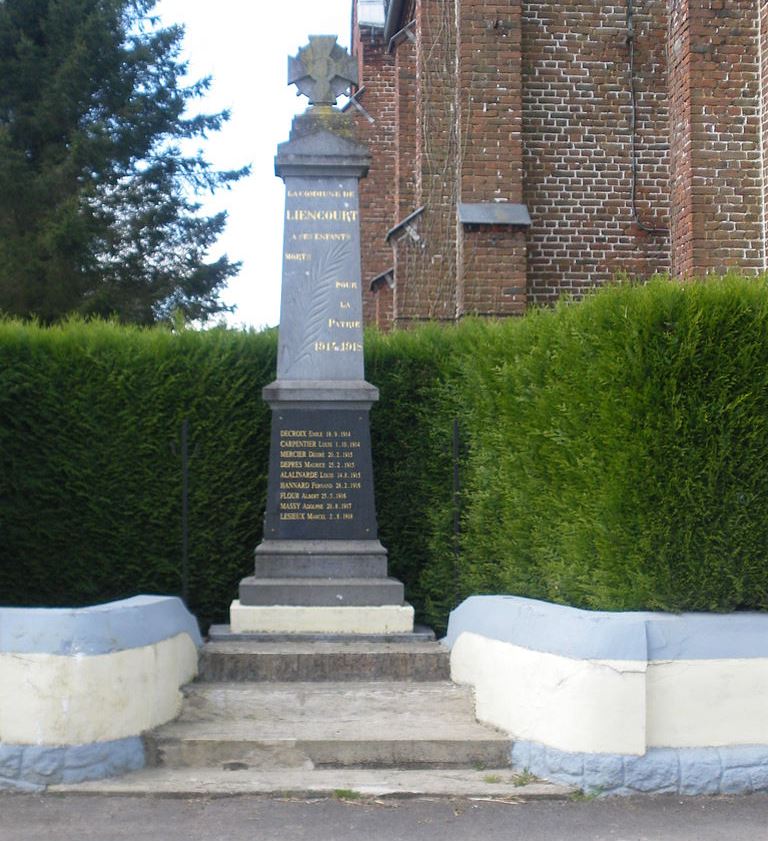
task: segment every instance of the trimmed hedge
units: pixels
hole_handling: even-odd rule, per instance
[[[440,629],[446,628],[448,612],[460,601],[459,570],[454,524],[453,427],[457,414],[456,397],[449,385],[456,375],[461,335],[461,330],[428,325],[413,331],[399,331],[385,335],[372,331],[366,337],[366,377],[380,389],[380,399],[370,414],[377,514],[381,541],[388,551],[390,574],[405,581],[407,598],[416,606],[418,620]]]
[[[582,301],[503,322],[468,321],[456,328],[436,327],[366,337],[366,375],[382,393],[371,417],[378,518],[382,542],[389,549],[391,574],[403,579],[421,620],[443,628],[449,609],[471,592],[509,592],[598,609],[726,610],[768,608],[768,287],[764,280],[731,278],[687,286],[658,280],[643,287],[616,286]],[[268,463],[269,413],[259,393],[274,378],[276,334],[219,330],[175,333],[79,322],[48,328],[0,321],[0,600],[6,604],[55,605],[92,603],[142,592],[181,591],[181,467],[177,444],[183,418],[190,421],[190,607],[203,622],[225,621],[240,578],[252,571],[252,550],[260,542]],[[461,430],[461,541],[454,532],[453,421]]]
[[[183,418],[190,419],[190,608],[206,621],[224,617],[239,580],[252,566],[252,548],[260,540],[261,512],[265,502],[270,410],[259,400],[261,387],[273,379],[276,344],[274,335],[222,331],[171,333],[162,329],[144,330],[97,322],[74,322],[46,329],[7,321],[0,324],[0,592],[3,603],[37,605],[82,605],[140,593],[181,593],[181,467],[179,439]]]
[[[511,592],[578,606],[598,609],[724,610],[768,608],[768,286],[765,280],[732,278],[686,285],[658,280],[638,289],[623,285],[594,295],[578,305],[564,305],[510,324],[472,327],[474,353],[467,358],[457,397],[464,409],[470,447],[461,592]]]

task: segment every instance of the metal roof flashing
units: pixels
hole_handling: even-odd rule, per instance
[[[459,203],[459,221],[464,225],[504,225],[530,227],[531,219],[526,205],[504,202],[492,203]]]
[[[398,237],[404,233],[408,233],[414,241],[419,242],[420,238],[416,232],[413,224],[424,211],[426,206],[421,206],[403,219],[387,232],[385,239],[387,243],[394,237]]]
[[[373,278],[370,283],[370,291],[377,292],[386,285],[389,289],[393,289],[395,284],[394,277],[394,267],[392,267]]]

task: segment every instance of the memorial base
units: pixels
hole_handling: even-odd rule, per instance
[[[414,609],[410,604],[375,606],[301,606],[279,605],[260,606],[242,605],[239,600],[234,600],[230,609],[231,630],[233,634],[255,633],[284,634],[393,634],[412,633],[414,629]]]
[[[308,577],[331,578],[385,578],[387,574],[387,552],[378,540],[264,540],[255,550],[254,578],[304,578]]]

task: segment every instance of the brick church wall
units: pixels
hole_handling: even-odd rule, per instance
[[[520,2],[485,2],[481,0],[459,0],[458,67],[459,85],[458,108],[459,149],[457,164],[461,201],[472,203],[523,203],[523,171],[522,54],[521,50],[522,10]],[[501,225],[460,226],[457,273],[459,314],[508,315],[524,312],[527,301],[526,285],[527,259],[524,231]]]
[[[525,160],[525,195],[533,222],[528,239],[529,296],[534,303],[551,303],[563,294],[577,295],[611,279],[618,271],[645,276],[668,268],[668,237],[663,233],[647,234],[634,222],[632,210],[631,88],[625,7],[584,0],[553,4],[547,0],[526,0],[523,11],[523,109]],[[647,227],[665,228],[668,216],[668,129],[666,103],[665,52],[666,15],[660,0],[642,0],[635,12],[635,83],[637,103],[637,215]]]
[[[749,0],[670,0],[670,53],[672,57],[669,78],[673,160],[672,193],[674,197],[672,271],[681,278],[737,267],[747,270],[761,270],[765,264],[763,225],[764,184],[761,121],[760,3]]]
[[[415,168],[413,207],[401,206],[404,216],[424,205],[425,211],[414,224],[420,240],[415,241],[407,234],[398,238],[396,245],[398,262],[396,266],[395,313],[399,325],[422,320],[453,320],[456,315],[456,204],[457,200],[456,163],[457,150],[455,48],[455,5],[441,0],[418,0],[412,5],[415,45],[407,48],[408,38],[397,48],[404,63],[412,56],[412,66],[415,71],[415,101],[409,103],[415,119],[414,132],[415,150],[408,149],[400,164]]]
[[[390,228],[410,214],[416,207],[418,172],[416,165],[418,144],[417,135],[417,84],[414,43],[406,39],[395,52],[396,64],[396,129],[399,142],[396,160],[395,182],[396,186],[396,214],[391,220]],[[404,305],[408,297],[410,279],[416,277],[416,267],[409,265],[409,254],[404,244],[399,245],[396,241],[390,248],[395,277],[400,280],[397,299],[392,295],[393,317],[396,323],[401,323],[404,315]]]
[[[758,49],[760,80],[760,100],[761,112],[760,135],[760,174],[762,190],[762,199],[760,212],[761,254],[762,260],[761,271],[768,271],[768,169],[767,165],[768,161],[768,0],[758,0]]]
[[[396,213],[396,191],[393,176],[397,156],[395,58],[388,53],[378,30],[370,27],[357,27],[356,22],[357,3],[353,11],[353,51],[357,58],[361,93],[358,101],[369,117],[355,110],[358,139],[369,146],[373,153],[369,173],[360,183],[361,229],[361,249],[363,253],[363,315],[365,323],[376,323],[386,328],[392,322],[391,299],[389,295],[389,308],[385,306],[386,295],[379,302],[369,288],[371,280],[392,267],[392,252],[382,233],[389,228]]]
[[[768,90],[768,0],[636,0],[608,6],[593,0],[449,0],[407,0],[400,25],[413,24],[388,53],[381,29],[368,31],[361,43],[365,90],[362,101],[374,105],[370,76],[386,75],[381,132],[393,131],[371,148],[381,170],[365,194],[362,215],[379,214],[363,236],[379,240],[364,259],[364,278],[395,265],[395,288],[365,310],[368,321],[402,326],[426,319],[453,320],[465,314],[508,315],[521,312],[530,304],[549,304],[566,294],[577,297],[623,273],[642,278],[665,270],[684,277],[733,267],[759,271],[766,266],[765,228]],[[532,226],[461,224],[457,214],[459,202],[525,204]],[[400,228],[385,244],[385,233],[423,205],[410,234]],[[373,206],[382,195],[389,210],[386,222]]]

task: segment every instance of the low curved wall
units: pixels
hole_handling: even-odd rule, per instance
[[[133,770],[145,765],[141,733],[176,717],[181,705],[180,687],[197,674],[197,648],[203,643],[195,620],[178,598],[140,596],[126,600],[80,609],[46,609],[0,608],[0,788],[37,788],[56,782],[79,782]]]
[[[538,775],[590,789],[618,793],[642,791],[701,793],[754,791],[768,788],[768,720],[764,712],[768,690],[768,614],[684,614],[591,612],[512,596],[476,596],[467,600],[451,614],[446,642],[451,648],[452,679],[475,687],[477,718],[507,731],[514,739],[512,762]]]

